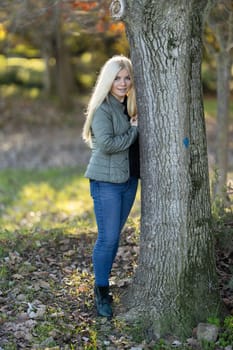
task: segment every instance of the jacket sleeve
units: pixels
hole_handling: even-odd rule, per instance
[[[129,128],[123,133],[119,135],[114,135],[114,133],[111,114],[107,111],[101,108],[95,112],[92,124],[92,131],[95,137],[97,144],[101,151],[111,154],[112,153],[116,153],[128,149],[135,140],[137,136],[138,132],[138,128],[129,124]]]

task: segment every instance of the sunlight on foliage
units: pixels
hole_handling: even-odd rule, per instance
[[[92,59],[92,55],[93,56],[91,52],[84,52],[86,53],[82,54],[80,58],[83,63],[90,63]]]
[[[24,95],[34,99],[38,97],[40,93],[41,88],[43,84],[43,73],[45,69],[45,65],[43,59],[29,59],[17,57],[13,57],[7,58],[0,54],[0,71],[1,89],[0,93],[5,97],[16,95],[20,95],[21,98],[23,94]]]
[[[7,97],[18,94],[18,92],[19,94],[21,89],[15,84],[7,85],[5,85],[3,84],[0,89],[0,92],[2,96]]]
[[[6,39],[6,34],[7,36],[6,31],[4,25],[1,23],[0,24],[0,41],[2,41]]]
[[[79,77],[80,82],[85,86],[89,87],[89,85],[90,87],[92,83],[93,85],[93,79],[91,75],[89,74],[80,74]]]
[[[6,57],[4,55],[0,55],[0,72],[2,72],[6,69],[7,61]]]
[[[31,88],[30,90],[29,88],[28,94],[30,98],[35,99],[39,97],[41,92],[40,89],[36,88]]]
[[[45,65],[43,60],[41,59],[31,59],[16,57],[10,57],[12,58],[7,58],[6,63],[8,67],[16,66],[24,68],[31,69],[38,71],[44,71]]]
[[[39,88],[37,88],[23,89],[16,84],[12,84],[8,85],[3,84],[0,88],[0,94],[4,97],[18,96],[22,97],[23,96],[27,98],[28,97],[34,99],[38,98],[40,96],[41,92]]]

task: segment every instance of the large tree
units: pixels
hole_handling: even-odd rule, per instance
[[[211,215],[206,138],[201,85],[202,31],[204,14],[207,4],[207,0],[124,0],[114,0],[110,6],[113,18],[124,20],[129,41],[135,76],[139,120],[141,163],[141,183],[142,187],[141,202],[142,209],[140,251],[138,268],[127,296],[128,318],[138,322],[153,336],[160,336],[169,332],[179,335],[190,334],[192,327],[218,312],[219,304],[218,286],[216,277],[213,234],[211,230]]]

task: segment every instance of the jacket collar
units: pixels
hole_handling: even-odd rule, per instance
[[[115,97],[110,93],[109,93],[107,97],[107,101],[108,101],[112,104],[119,108],[125,109],[123,108],[125,108],[125,104],[123,101],[122,103]]]

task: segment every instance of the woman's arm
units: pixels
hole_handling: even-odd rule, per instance
[[[115,153],[126,150],[135,140],[137,136],[138,130],[136,125],[129,125],[128,130],[124,133],[120,135],[114,135],[114,133],[112,121],[112,117],[106,110],[102,109],[98,109],[95,113],[92,124],[92,132],[93,132],[98,146],[103,152],[108,153]]]

